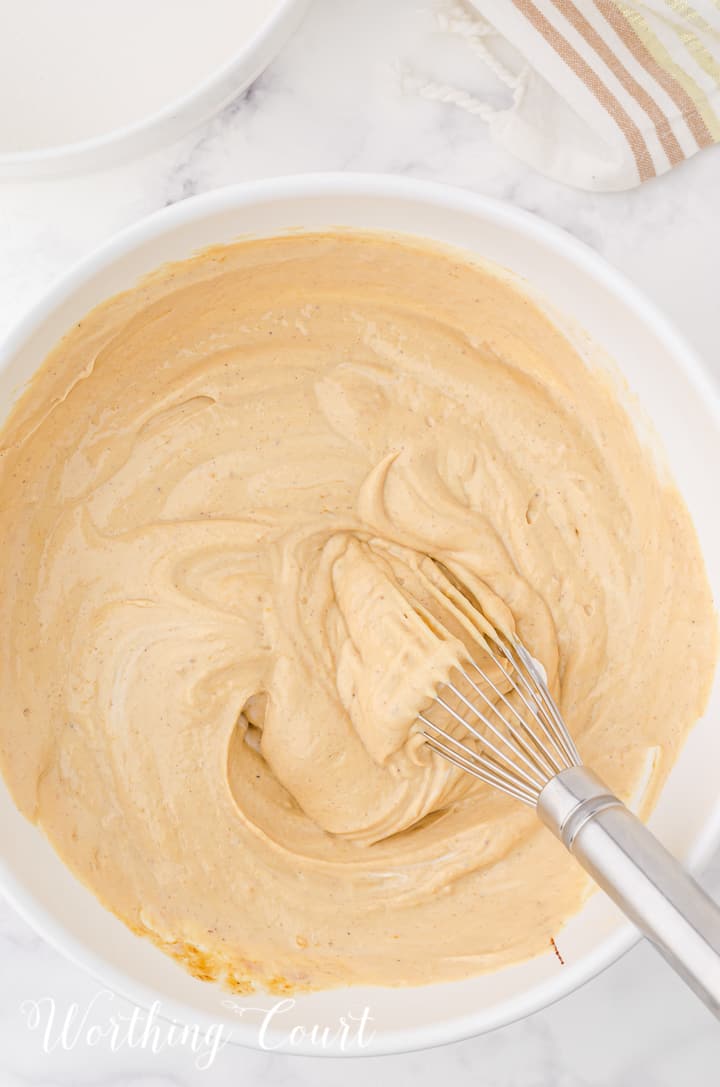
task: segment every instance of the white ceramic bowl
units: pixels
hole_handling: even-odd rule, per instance
[[[620,367],[658,432],[679,485],[695,519],[716,595],[720,582],[720,514],[712,466],[720,463],[720,406],[715,388],[695,356],[660,313],[597,255],[565,233],[522,211],[466,192],[401,178],[354,175],[318,175],[253,183],[194,198],[162,211],[119,235],[67,274],[12,334],[0,352],[0,415],[5,416],[18,385],[28,379],[63,332],[95,305],[166,261],[180,259],[209,244],[228,242],[241,235],[268,236],[291,228],[322,229],[340,225],[407,232],[456,245],[513,270],[544,296],[551,309],[568,313]],[[633,944],[636,933],[605,898],[598,893],[561,933],[564,968],[552,952],[527,963],[466,981],[408,989],[357,989],[302,995],[272,1020],[263,1044],[296,1053],[340,1053],[339,1042],[323,1048],[297,1030],[291,1042],[290,1029],[318,1025],[338,1030],[340,1017],[370,1007],[375,1035],[366,1053],[388,1053],[431,1046],[478,1034],[525,1016],[558,999],[599,972]],[[276,998],[258,995],[236,1001],[248,1010],[242,1017],[222,1006],[227,995],[220,988],[195,980],[148,942],[134,936],[84,889],[61,863],[40,833],[19,815],[3,786],[0,790],[0,881],[12,903],[44,937],[117,991],[148,1007],[158,998],[163,1015],[200,1026],[226,1022],[236,1042],[257,1046],[259,1014],[249,1008],[272,1008]],[[694,867],[704,863],[720,840],[720,793],[716,781],[720,756],[720,683],[716,683],[709,714],[694,730],[672,774],[651,825],[674,852]]]
[[[126,125],[77,142],[23,151],[0,151],[0,178],[19,178],[56,176],[84,170],[98,169],[131,155],[146,152],[180,137],[216,114],[260,75],[299,25],[311,0],[267,0],[267,14],[227,62],[190,89],[181,97]]]

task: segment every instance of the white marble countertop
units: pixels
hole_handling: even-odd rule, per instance
[[[597,249],[655,299],[720,375],[718,349],[718,290],[720,286],[720,148],[713,148],[664,177],[628,194],[598,195],[572,191],[536,175],[492,146],[482,121],[450,108],[401,94],[395,67],[399,63],[482,94],[488,79],[464,44],[437,31],[431,0],[317,0],[302,29],[248,93],[202,129],[153,155],[92,175],[49,182],[0,185],[0,335],[75,260],[122,227],[164,205],[219,186],[249,178],[323,169],[405,173],[460,185],[519,205],[555,222]],[[171,1048],[160,1053],[83,1044],[46,1053],[19,1010],[22,999],[53,995],[59,1008],[87,1004],[99,987],[79,969],[53,951],[0,899],[0,1086],[21,1087],[91,1084],[95,1087],[167,1087],[203,1083],[224,1087],[231,1084],[362,1084],[428,1087],[439,1082],[507,1087],[673,1087],[681,1082],[703,1087],[718,1083],[720,1028],[645,945],[639,946],[585,988],[529,1019],[475,1040],[420,1054],[344,1062],[323,1058],[293,1058],[226,1047],[207,1071],[198,1071],[188,1050]],[[720,860],[707,873],[706,885],[720,894]]]

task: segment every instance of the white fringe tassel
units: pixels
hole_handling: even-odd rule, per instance
[[[512,104],[508,110],[498,110],[476,96],[452,85],[434,82],[409,72],[400,72],[402,89],[407,93],[414,93],[426,100],[451,105],[480,118],[489,124],[498,116],[516,110],[520,104],[526,89],[530,69],[527,65],[516,76],[489,49],[483,39],[496,33],[493,27],[475,11],[471,13],[465,5],[454,2],[446,5],[437,13],[437,22],[442,31],[462,37],[502,84],[512,91]]]

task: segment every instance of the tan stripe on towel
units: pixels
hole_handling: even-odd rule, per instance
[[[688,74],[677,65],[642,17],[639,12],[618,1],[618,6],[611,0],[596,0],[599,8],[636,58],[659,83],[677,106],[700,148],[706,147],[714,142],[713,136],[702,114],[701,101],[706,97]]]
[[[626,68],[593,26],[571,0],[552,0],[555,6],[568,20],[613,73],[622,85],[636,100],[651,120],[671,165],[676,165],[685,158],[681,147],[670,126],[670,121],[659,105]]]
[[[599,76],[565,38],[542,13],[531,0],[513,0],[514,5],[546,40],[555,51],[595,96],[598,101],[615,122],[627,140],[635,159],[641,182],[645,181],[657,174],[649,151],[641,131],[619,102]]]

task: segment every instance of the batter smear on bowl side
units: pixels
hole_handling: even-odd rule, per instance
[[[278,990],[359,983],[414,984],[464,977],[541,954],[587,895],[587,879],[530,811],[430,754],[417,734],[415,718],[468,632],[450,629],[432,576],[438,562],[470,590],[493,622],[515,630],[542,666],[583,757],[627,801],[644,782],[646,815],[709,692],[716,653],[715,618],[699,546],[684,502],[644,449],[607,376],[593,369],[510,277],[428,244],[383,235],[341,233],[281,237],[216,248],[160,271],[92,311],[51,353],[0,431],[1,767],[18,807],[40,826],[64,860],[110,910],[201,975],[243,990],[256,983]]]

